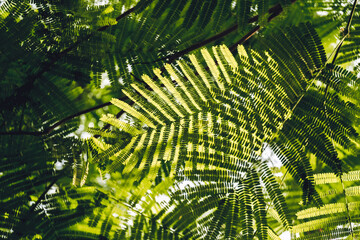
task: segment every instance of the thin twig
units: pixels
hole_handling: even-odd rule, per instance
[[[257,32],[260,30],[260,26],[259,25],[255,27],[251,30],[238,41],[236,43],[229,47],[230,52],[232,52],[233,53],[236,49],[238,45],[242,45],[243,44],[249,39]]]
[[[348,21],[346,27],[344,31],[344,36],[340,42],[340,43],[337,48],[333,59],[332,61],[332,65],[336,64],[335,63],[341,48],[343,43],[346,38],[350,36],[350,29],[352,21],[355,11],[356,6],[357,4],[357,0],[355,0],[353,5],[352,8]],[[329,88],[329,84],[327,84],[326,87],[324,95],[325,100],[324,101],[324,106],[326,102],[327,93]]]

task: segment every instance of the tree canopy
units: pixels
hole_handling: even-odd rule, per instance
[[[0,0],[0,155],[0,239],[245,239],[358,239],[360,235],[360,165],[357,160],[359,153],[360,94],[359,90],[360,54],[360,10],[356,0],[203,0]]]

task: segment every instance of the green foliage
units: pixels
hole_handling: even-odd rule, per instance
[[[0,164],[0,239],[278,239],[283,232],[291,231],[293,238],[310,239],[357,237],[358,187],[349,181],[358,181],[358,164],[354,160],[358,151],[359,96],[358,85],[357,45],[359,16],[353,8],[357,2],[312,0],[301,1],[177,0],[76,1],[18,0],[0,1]],[[334,48],[332,42],[340,31],[340,43]]]

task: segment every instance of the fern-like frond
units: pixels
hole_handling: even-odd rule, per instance
[[[231,181],[239,182],[239,188],[235,187],[222,198],[210,198],[206,195],[208,191],[200,187],[182,195],[190,197],[189,201],[204,198],[212,203],[206,208],[197,209],[198,214],[194,218],[200,218],[206,211],[219,212],[213,218],[209,218],[211,230],[204,233],[208,238],[216,238],[223,234],[228,237],[235,236],[239,227],[243,238],[252,238],[254,232],[261,239],[266,239],[268,230],[263,192],[259,189],[260,181],[264,181],[266,192],[274,202],[274,207],[285,228],[290,226],[286,204],[279,187],[265,163],[259,164],[259,158],[265,143],[269,143],[284,165],[303,189],[304,193],[303,199],[304,203],[314,200],[321,205],[320,198],[314,187],[314,179],[311,166],[305,151],[311,151],[340,175],[342,171],[341,164],[331,143],[332,138],[340,142],[344,141],[350,143],[350,138],[356,135],[351,126],[337,120],[340,113],[336,109],[344,108],[344,102],[336,100],[336,94],[330,96],[328,102],[329,112],[334,114],[334,127],[327,128],[327,117],[315,116],[313,112],[307,115],[309,99],[319,100],[323,97],[318,95],[313,84],[319,76],[323,76],[326,60],[324,51],[314,29],[308,24],[302,24],[297,28],[293,27],[269,36],[270,41],[264,41],[264,50],[245,53],[239,51],[239,58],[233,56],[225,46],[213,47],[212,52],[203,49],[200,56],[190,55],[191,65],[179,60],[175,65],[165,65],[166,73],[156,69],[154,71],[158,78],[158,83],[146,75],[142,77],[144,81],[153,91],[136,82],[132,83],[129,88],[123,90],[124,94],[132,98],[136,105],[132,106],[118,100],[112,100],[120,108],[142,122],[145,133],[127,131],[133,137],[126,146],[106,148],[100,155],[104,158],[108,158],[112,163],[106,166],[108,171],[119,171],[126,174],[136,167],[142,173],[138,183],[150,186],[161,176],[184,177],[197,181],[214,182],[231,177]],[[178,213],[171,211],[166,216],[163,223],[172,226]],[[170,171],[161,172],[162,166],[170,160]],[[335,79],[344,74],[340,70],[330,77]],[[226,219],[225,229],[219,223]],[[253,220],[256,220],[256,230],[253,230]],[[240,210],[240,219],[234,212]],[[213,77],[204,69],[208,67]],[[195,209],[189,202],[188,208]],[[177,209],[184,206],[175,204]],[[252,198],[249,192],[256,193]],[[115,120],[118,127],[120,120]]]

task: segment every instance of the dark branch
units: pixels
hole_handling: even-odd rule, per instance
[[[194,44],[191,46],[172,55],[163,57],[154,61],[146,62],[140,62],[135,64],[148,64],[158,62],[165,60],[167,60],[167,62],[172,62],[182,56],[192,51],[202,47],[214,41],[218,40],[235,31],[236,30],[237,30],[238,25],[236,24],[218,34],[202,41]]]
[[[167,60],[168,63],[172,62],[182,56],[190,52],[200,48],[210,43],[220,39],[237,30],[238,28],[238,24],[234,24],[234,25],[220,33],[217,34],[211,37],[200,42],[196,43],[191,46],[172,55],[163,57],[153,61],[147,62],[139,62],[134,64],[149,64],[162,61]],[[230,51],[235,45],[235,49],[238,44],[242,44],[246,41],[257,32],[260,28],[260,26],[256,26],[256,27],[243,36],[237,43],[232,46],[231,45]],[[271,14],[268,19],[268,23],[269,22],[274,18],[280,14],[283,10],[280,3],[273,7],[268,10],[268,13]],[[259,15],[256,15],[248,20],[248,24],[256,22],[259,18]],[[296,0],[291,0],[291,4],[292,3],[296,2]]]
[[[46,135],[50,133],[56,128],[60,126],[70,120],[74,119],[74,118],[93,111],[104,107],[107,106],[111,105],[111,102],[106,102],[88,109],[84,110],[68,116],[62,119],[49,127],[42,131],[18,131],[4,132],[0,132],[0,135],[25,135],[38,136],[42,136]],[[132,104],[134,103],[127,98],[128,97],[118,98],[125,101],[128,100],[128,104]],[[125,112],[122,110],[115,116],[118,118]],[[105,130],[110,128],[110,124],[108,124],[104,126]],[[132,73],[131,75],[140,82],[141,80],[134,75]],[[97,135],[95,135],[95,137],[100,137]]]
[[[107,106],[111,105],[111,103],[109,102],[107,102],[96,106],[82,111],[69,116],[59,121],[50,127],[45,130],[43,134],[44,135],[48,134],[52,131],[57,127],[70,120],[81,115],[88,113],[93,111],[104,107]]]
[[[38,136],[42,136],[46,135],[50,133],[57,127],[58,127],[68,121],[74,119],[74,118],[79,116],[107,106],[111,105],[110,101],[105,103],[101,104],[91,108],[87,109],[84,110],[68,116],[62,119],[51,126],[42,131],[37,132],[25,131],[2,132],[0,132],[0,135],[27,135]]]
[[[259,31],[260,27],[261,26],[257,26],[255,27],[245,35],[238,41],[229,48],[230,51],[233,52],[236,50],[237,46],[242,44],[248,40],[250,38],[257,32]]]
[[[258,25],[251,30],[244,36],[238,41],[229,48],[232,53],[235,51],[238,45],[241,45],[254,35],[254,34],[260,30],[260,25]],[[281,13],[283,12],[283,9],[280,3],[269,9],[269,11],[268,12],[272,14],[269,16],[267,21],[269,22]],[[291,0],[291,2],[292,4],[296,2],[296,0]]]

